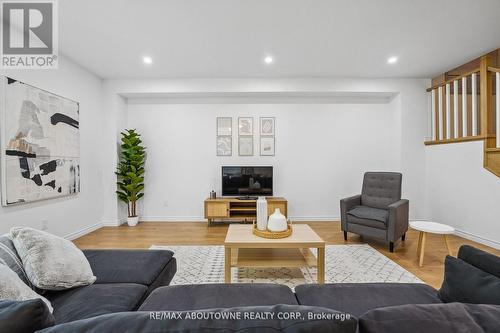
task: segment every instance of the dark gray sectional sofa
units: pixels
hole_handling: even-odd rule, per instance
[[[22,321],[17,328],[21,328],[29,320],[46,328],[40,331],[46,333],[73,332],[266,332],[353,332],[366,333],[385,332],[389,333],[420,332],[432,333],[461,332],[498,332],[500,323],[500,258],[465,245],[460,249],[458,258],[447,257],[445,280],[440,291],[424,284],[374,283],[350,284],[301,285],[295,288],[295,293],[286,286],[273,284],[219,284],[167,286],[175,272],[175,259],[169,251],[106,251],[97,250],[85,251],[98,281],[93,285],[48,295],[54,307],[55,326],[51,326],[50,314],[42,301],[36,300],[21,302],[0,302],[0,332],[8,328],[13,332],[28,332],[30,329],[16,330],[12,323],[16,320]],[[30,318],[21,318],[29,313],[22,310],[23,306],[37,309]],[[256,317],[245,317],[249,314],[261,314]],[[467,304],[481,303],[482,299],[490,304]]]
[[[94,317],[105,314],[129,311],[135,311],[155,288],[169,285],[176,271],[176,260],[171,251],[163,250],[83,250],[84,254],[88,259],[93,272],[97,279],[95,283],[88,286],[62,291],[48,292],[43,295],[49,299],[54,309],[53,315],[57,324]]]

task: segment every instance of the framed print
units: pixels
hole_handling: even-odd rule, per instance
[[[245,136],[252,136],[253,134],[253,118],[251,117],[239,117],[238,120],[238,135]]]
[[[240,136],[238,139],[238,152],[239,156],[253,156],[253,136]]]
[[[0,155],[1,165],[2,205],[8,206],[64,196],[75,195],[80,192],[80,140],[79,103],[12,78],[1,76],[0,81],[0,118],[1,150]]]
[[[275,134],[275,118],[273,117],[261,117],[260,120],[260,135],[267,136],[274,136]]]
[[[231,136],[232,134],[232,118],[230,117],[217,117],[217,136]]]
[[[274,136],[270,136],[272,137],[261,137],[260,140],[260,155],[263,156],[274,156],[275,154],[275,140]]]
[[[217,156],[231,156],[232,154],[232,136],[218,136],[217,139]]]

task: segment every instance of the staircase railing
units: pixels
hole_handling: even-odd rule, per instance
[[[431,122],[431,140],[425,142],[427,144],[434,144],[476,140],[480,140],[485,138],[480,134],[479,101],[480,69],[478,68],[471,71],[432,87],[426,90],[430,93],[431,102],[430,116]]]
[[[500,68],[491,66],[492,62],[491,53],[469,63],[468,67],[476,67],[469,71],[458,75],[454,74],[452,78],[428,88],[430,103],[430,139],[424,143],[428,145],[444,144],[478,140],[484,140],[484,167],[488,170],[500,177]],[[497,54],[496,63],[500,66],[500,48]]]
[[[494,78],[493,84],[495,89],[493,89],[495,98],[495,103],[493,104],[494,110],[495,120],[496,148],[500,148],[500,134],[499,136],[500,130],[500,68],[488,67],[488,71],[491,73]]]

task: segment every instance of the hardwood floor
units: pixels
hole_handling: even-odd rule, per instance
[[[75,240],[74,243],[80,248],[142,248],[146,249],[153,245],[222,245],[224,241],[228,224],[214,223],[208,228],[206,223],[194,222],[168,222],[164,223],[150,222],[143,222],[135,227],[104,227]],[[374,248],[420,278],[428,284],[436,288],[440,287],[443,279],[444,259],[447,253],[447,249],[442,236],[438,235],[428,235],[423,268],[418,266],[417,254],[418,232],[410,229],[407,234],[405,243],[400,241],[395,244],[395,252],[390,254],[387,243],[371,239],[361,239],[358,235],[349,234],[348,241],[344,242],[339,222],[306,222],[329,244],[346,244],[367,243]],[[464,244],[472,245],[500,256],[500,251],[450,234],[449,241],[452,252],[456,256],[459,247]]]

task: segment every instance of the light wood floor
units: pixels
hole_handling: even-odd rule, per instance
[[[223,245],[228,225],[220,223],[207,227],[207,223],[193,222],[170,222],[162,223],[152,222],[148,223],[144,222],[135,227],[104,227],[75,240],[74,243],[81,248],[142,248],[146,249],[153,245]],[[361,239],[358,235],[349,234],[348,241],[344,242],[339,222],[309,222],[308,224],[329,244],[346,244],[367,243],[430,285],[436,288],[440,288],[443,277],[443,263],[447,252],[443,237],[436,235],[429,235],[427,239],[424,266],[419,268],[416,252],[418,237],[418,233],[413,230],[409,230],[406,236],[406,241],[396,243],[394,253],[389,253],[388,244],[370,239]],[[500,256],[500,251],[456,236],[449,236],[449,242],[455,257],[459,247],[464,244],[472,245]]]

